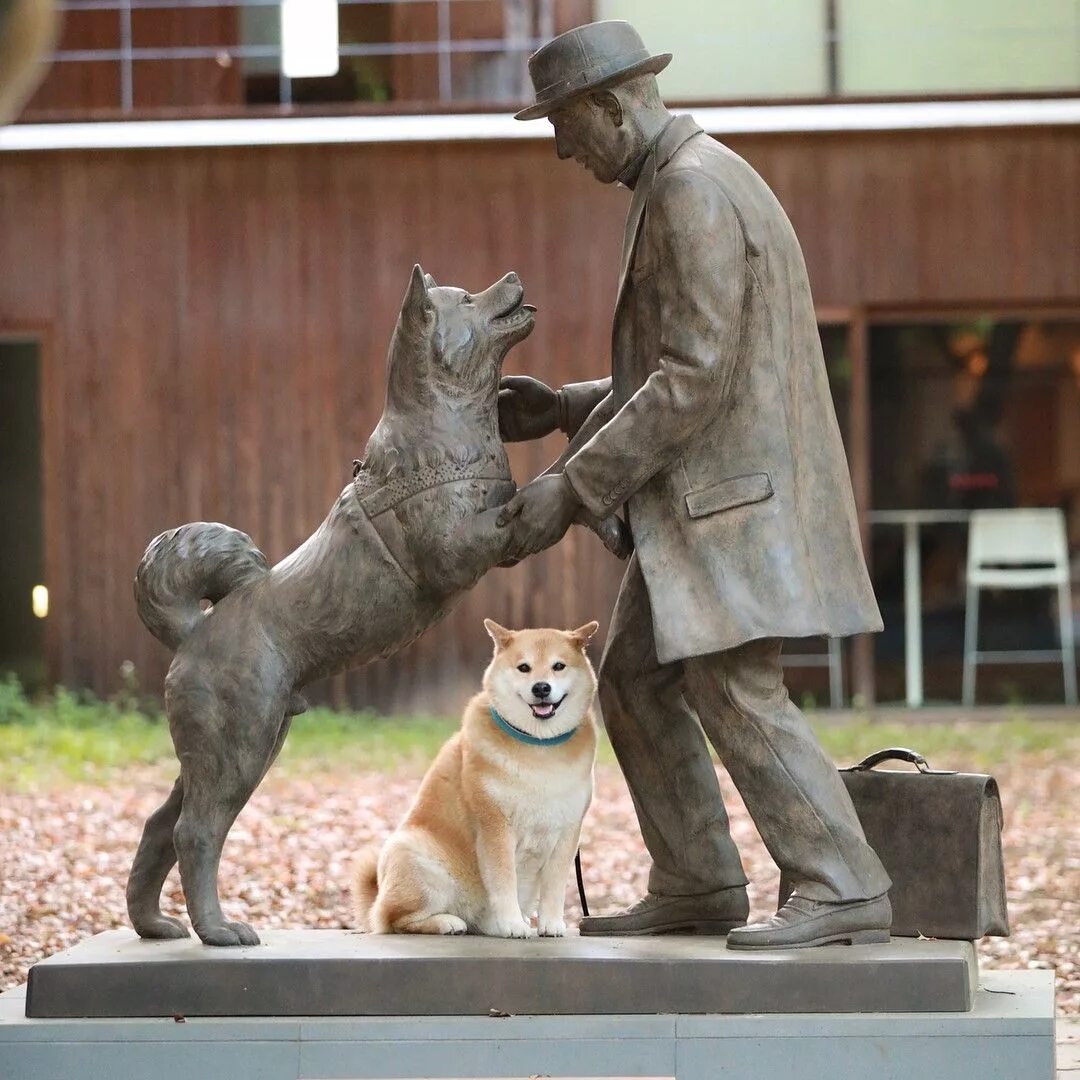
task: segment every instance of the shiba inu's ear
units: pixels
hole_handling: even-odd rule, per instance
[[[581,648],[584,648],[597,631],[599,626],[598,621],[592,621],[574,630],[567,632],[569,638]]]
[[[424,273],[420,265],[416,264],[413,269],[408,288],[402,305],[401,316],[403,324],[410,329],[420,329],[426,321],[433,308],[428,292]]]
[[[514,637],[514,631],[508,629],[490,619],[484,619],[484,625],[486,630],[498,649],[502,649],[506,648]]]

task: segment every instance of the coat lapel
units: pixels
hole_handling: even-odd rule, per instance
[[[646,159],[635,187],[625,226],[616,307],[621,300],[644,213],[646,202],[656,175],[656,159],[654,153],[650,153]]]
[[[622,299],[647,203],[657,172],[665,166],[677,150],[690,138],[702,130],[690,116],[683,115],[674,118],[664,129],[653,144],[634,189],[625,228],[616,305],[616,311]]]

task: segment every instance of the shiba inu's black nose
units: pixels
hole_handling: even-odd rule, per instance
[[[547,698],[551,692],[550,684],[543,682],[538,682],[532,686],[531,691],[534,696],[539,699]]]

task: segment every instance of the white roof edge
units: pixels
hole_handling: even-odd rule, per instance
[[[489,140],[550,138],[551,126],[543,122],[518,122],[509,114],[404,115],[164,120],[14,125],[0,130],[0,151],[97,150],[151,148]],[[1080,98],[807,104],[706,107],[688,110],[705,130],[714,135],[876,131],[1017,126],[1080,125]]]

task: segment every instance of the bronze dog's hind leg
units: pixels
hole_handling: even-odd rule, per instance
[[[183,794],[181,779],[178,778],[168,798],[147,820],[128,880],[126,893],[128,914],[134,928],[142,938],[180,938],[188,936],[188,929],[177,919],[163,914],[160,910],[160,893],[165,881],[177,859],[173,841],[173,831],[181,811]]]
[[[226,920],[221,909],[217,885],[218,870],[224,842],[236,818],[267,771],[282,744],[288,728],[284,701],[252,703],[251,721],[232,724],[219,702],[208,702],[204,695],[194,695],[198,712],[208,707],[218,714],[211,716],[183,715],[183,705],[177,704],[178,715],[169,716],[174,732],[183,732],[186,747],[177,746],[182,762],[183,804],[173,835],[189,917],[195,932],[205,944],[218,946],[259,945],[259,937],[248,923]]]

